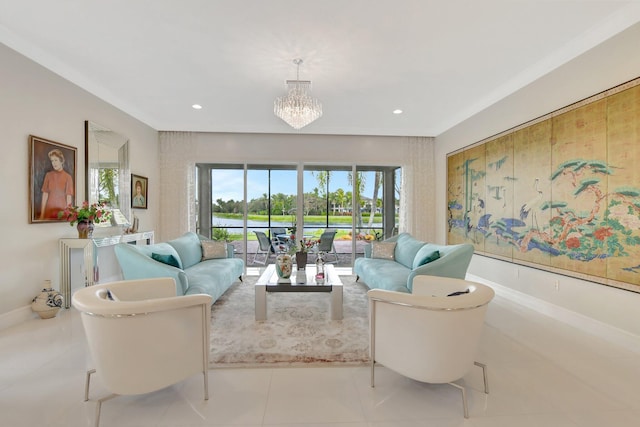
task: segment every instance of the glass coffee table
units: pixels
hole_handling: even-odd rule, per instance
[[[269,264],[258,280],[255,285],[255,320],[267,320],[267,309],[266,296],[267,292],[321,292],[330,293],[331,299],[331,320],[341,320],[343,317],[343,285],[333,265],[329,264],[325,265],[325,280],[323,284],[318,284],[315,279],[316,269],[314,265],[307,265],[305,270],[298,271],[295,268],[291,277],[291,283],[278,283],[278,278],[274,264]],[[300,274],[305,274],[305,280],[301,280],[296,276]]]

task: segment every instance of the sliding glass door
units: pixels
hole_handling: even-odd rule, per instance
[[[198,208],[197,228],[199,233],[217,240],[225,240],[232,243],[236,249],[236,255],[245,259],[248,266],[262,265],[273,261],[276,252],[284,248],[278,244],[294,236],[296,242],[302,237],[317,238],[326,230],[336,231],[332,250],[337,253],[339,265],[350,266],[355,258],[363,255],[365,245],[373,240],[379,240],[390,236],[396,232],[400,190],[399,167],[361,166],[283,165],[239,165],[197,164]],[[260,245],[259,236],[262,232],[269,239],[270,247]],[[302,192],[298,196],[298,184]]]

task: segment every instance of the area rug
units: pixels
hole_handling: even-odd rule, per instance
[[[355,281],[355,276],[340,276],[343,286],[343,320],[330,320],[330,293],[267,293],[267,321],[255,321],[255,299],[254,286],[258,276],[246,276],[243,282],[236,283],[215,302],[212,308],[210,368],[233,367],[259,367],[307,365],[311,364],[352,365],[365,364],[369,359],[368,310],[367,287]]]

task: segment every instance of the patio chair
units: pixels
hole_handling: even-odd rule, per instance
[[[279,250],[277,249],[276,244],[269,239],[264,232],[258,231],[254,231],[258,240],[259,245],[255,252],[254,257],[252,263],[254,264],[258,263],[263,265],[267,264],[268,261],[271,256],[276,254]],[[264,259],[258,259],[261,254],[264,254]]]
[[[320,243],[317,245],[316,250],[318,253],[321,252],[325,253],[326,255],[331,254],[336,258],[334,260],[330,261],[325,257],[325,262],[334,262],[338,262],[338,255],[335,248],[334,241],[335,236],[337,232],[336,230],[325,230],[320,237]]]
[[[270,231],[270,236],[272,241],[277,243],[280,244],[286,244],[288,243],[288,239],[284,238],[283,236],[287,234],[287,232],[286,228],[271,228]]]

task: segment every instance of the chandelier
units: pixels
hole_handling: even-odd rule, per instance
[[[322,105],[318,100],[311,97],[308,93],[312,82],[308,80],[299,80],[299,68],[303,61],[302,59],[294,59],[293,62],[297,67],[297,75],[296,80],[287,80],[286,83],[288,90],[287,96],[277,98],[274,103],[274,112],[276,116],[280,118],[296,130],[300,129],[322,116]]]

